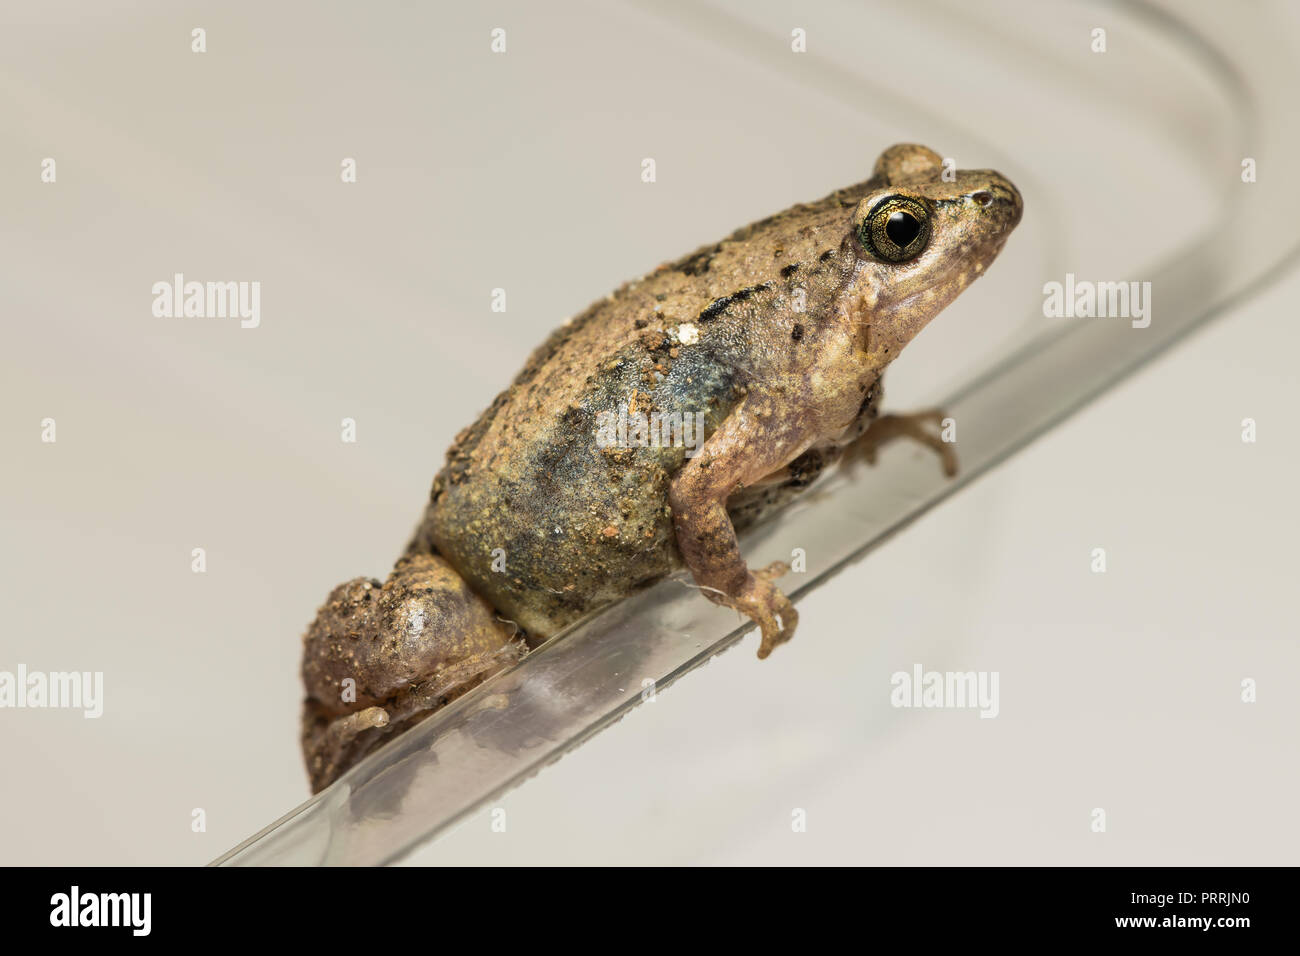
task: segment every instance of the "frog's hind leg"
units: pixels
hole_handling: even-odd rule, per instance
[[[306,693],[302,724],[302,745],[313,791],[318,791],[383,742],[518,660],[526,647],[441,556],[413,553],[400,559],[385,583],[360,577],[335,588],[305,635],[302,672]]]
[[[947,416],[943,409],[933,408],[904,415],[886,414],[872,419],[866,430],[849,445],[844,458],[847,465],[859,458],[871,465],[875,465],[878,449],[888,442],[904,437],[920,442],[937,452],[940,457],[944,473],[949,477],[955,476],[958,470],[958,462],[952,444],[925,427],[930,424],[941,425]]]

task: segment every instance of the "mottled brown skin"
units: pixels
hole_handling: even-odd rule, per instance
[[[366,657],[371,719],[359,701],[349,712],[324,703],[353,663],[347,638],[318,636],[342,631],[333,602],[322,609],[308,636],[307,658],[321,641],[331,654],[328,666],[304,660],[304,673],[328,677],[308,684],[308,722],[317,736],[303,735],[309,764],[343,769],[350,761],[340,740],[378,735],[393,723],[366,725],[408,681],[439,674],[454,662],[477,679],[501,667],[517,626],[531,645],[684,565],[709,599],[747,614],[761,627],[760,658],[792,635],[798,615],[773,582],[785,566],[751,572],[738,549],[735,531],[783,505],[850,449],[870,459],[881,442],[907,435],[939,449],[949,472],[956,468],[951,449],[923,427],[938,415],[878,416],[881,374],[908,342],[992,262],[1021,216],[1021,196],[1007,180],[992,171],[958,171],[953,182],[942,182],[940,156],[923,147],[902,145],[883,152],[870,180],[762,220],[622,287],[555,331],[478,421],[456,437],[405,559],[433,560],[465,585],[463,599],[489,609],[474,622],[445,622],[461,630],[425,629],[434,647],[415,641],[404,653]],[[600,447],[597,415],[624,406],[645,413],[703,412],[707,439],[695,458],[682,447]],[[889,261],[879,212],[898,203],[900,196],[928,227],[928,238],[903,261]],[[365,633],[373,643],[389,639],[382,621]]]
[[[492,609],[443,561],[434,555],[408,555],[400,559],[386,582],[359,577],[334,588],[305,638],[302,672],[307,695],[303,718],[303,747],[314,792],[324,787],[340,772],[383,741],[386,736],[466,692],[492,672],[519,658],[522,649],[496,619]]]

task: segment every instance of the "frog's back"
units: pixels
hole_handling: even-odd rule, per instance
[[[668,572],[678,563],[666,500],[670,478],[685,460],[687,440],[699,441],[726,416],[738,396],[735,371],[673,346],[667,334],[645,327],[600,363],[584,363],[599,345],[552,339],[537,352],[517,380],[476,423],[459,435],[435,481],[427,516],[412,548],[438,551],[499,611],[536,636],[542,636]],[[640,444],[634,422],[655,411],[692,413],[690,430],[680,426],[662,436],[679,443]],[[616,303],[601,303],[573,322],[594,323]]]
[[[834,256],[844,235],[844,214],[869,187],[867,182],[751,225],[623,287],[559,328],[534,352],[519,375],[478,420],[457,437],[434,483],[428,512],[409,550],[439,552],[502,614],[540,638],[662,576],[679,565],[667,500],[670,478],[684,462],[688,445],[705,437],[677,424],[650,435],[681,440],[644,447],[634,435],[636,416],[682,415],[684,426],[700,416],[706,434],[717,427],[743,395],[748,382],[765,375],[765,366],[788,361],[756,324],[788,311],[783,303],[799,290],[809,311],[841,281]],[[608,445],[610,423],[623,441]]]

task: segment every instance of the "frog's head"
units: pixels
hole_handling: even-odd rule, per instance
[[[840,305],[863,332],[862,346],[872,364],[882,368],[939,312],[990,265],[1021,218],[1022,201],[1018,190],[999,173],[987,170],[950,171],[945,182],[942,158],[931,150],[917,145],[895,145],[884,152],[877,161],[872,182],[885,184],[870,190],[854,208],[847,245],[851,246],[855,262]]]

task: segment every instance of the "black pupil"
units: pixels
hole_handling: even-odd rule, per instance
[[[901,248],[906,248],[919,234],[921,226],[917,219],[907,212],[901,211],[895,211],[889,216],[886,226],[885,231],[890,240]]]

